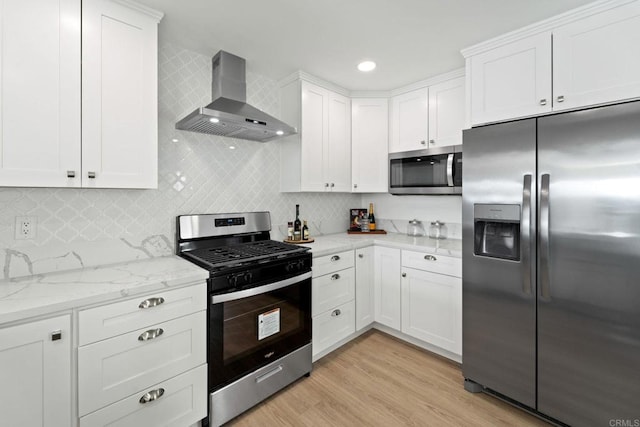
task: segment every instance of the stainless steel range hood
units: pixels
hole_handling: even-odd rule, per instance
[[[246,103],[246,76],[245,59],[221,50],[212,58],[212,96],[213,100],[209,105],[197,109],[176,123],[176,129],[262,142],[265,142],[297,133],[296,129],[252,106]]]

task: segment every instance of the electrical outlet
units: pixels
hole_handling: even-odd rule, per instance
[[[15,239],[20,240],[29,239],[33,239],[36,237],[37,225],[37,217],[33,216],[17,216],[15,224]]]

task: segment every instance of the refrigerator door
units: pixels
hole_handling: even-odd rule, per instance
[[[618,105],[540,118],[538,129],[539,204],[538,389],[538,410],[565,423],[578,426],[602,426],[640,418],[640,102]]]
[[[535,407],[535,334],[536,330],[535,295],[535,233],[536,121],[531,119],[464,131],[463,220],[463,373],[464,377],[531,407]]]

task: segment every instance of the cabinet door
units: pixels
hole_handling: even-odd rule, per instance
[[[157,28],[158,18],[129,8],[115,1],[107,0],[87,0],[83,2],[82,53],[82,123],[82,183],[84,187],[109,188],[157,188]]]
[[[538,114],[551,111],[552,88],[551,83],[551,34],[547,32],[514,42],[474,56],[470,58],[471,87],[467,89],[471,91],[471,124],[478,124]]]
[[[80,187],[80,154],[81,134],[80,111],[81,92],[80,79],[80,24],[81,16],[79,0],[62,0],[58,1],[42,0],[1,0],[0,8],[0,186],[49,187]],[[68,178],[67,171],[75,174],[76,178]]]
[[[427,148],[428,132],[428,88],[423,88],[400,95],[392,98],[392,125],[391,142],[389,148],[389,152],[396,152],[414,150]]]
[[[401,321],[400,280],[400,250],[383,247],[375,247],[374,252],[374,277],[375,299],[375,321],[400,331]]]
[[[360,330],[374,322],[374,306],[375,302],[374,283],[374,247],[369,247],[356,250],[356,265],[355,288],[356,288],[355,299],[356,330]]]
[[[553,60],[554,110],[559,110],[632,98],[640,97],[640,56],[637,51],[640,44],[640,2],[633,2],[563,26],[553,31]]]
[[[312,338],[312,353],[314,358],[327,349],[355,332],[355,323],[354,302],[351,301],[347,303],[313,317]]]
[[[429,148],[440,146],[447,146],[451,145],[462,144],[462,133],[465,123],[465,81],[464,76],[437,84],[429,87]]]
[[[327,90],[307,82],[303,81],[301,85],[302,104],[301,133],[301,191],[324,191],[328,186],[328,182],[324,176],[324,164],[325,148],[327,147],[328,133],[328,94]]]
[[[351,102],[349,98],[329,91],[328,134],[325,168],[331,191],[342,192],[350,192],[351,188]]]
[[[460,278],[413,269],[404,267],[402,275],[402,332],[409,335],[459,355],[461,355],[462,345],[462,282]]]
[[[388,189],[388,100],[384,98],[377,98],[365,99],[352,99],[352,188],[353,193],[370,193],[381,192],[386,193]]]
[[[30,323],[0,330],[0,424],[4,426],[33,426],[54,427],[71,425],[71,343],[70,316],[66,315],[50,319]],[[60,340],[51,335],[54,331],[61,331]]]

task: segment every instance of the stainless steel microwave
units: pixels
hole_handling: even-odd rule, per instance
[[[395,153],[389,154],[389,193],[397,195],[441,195],[462,194],[462,145],[435,148]]]

